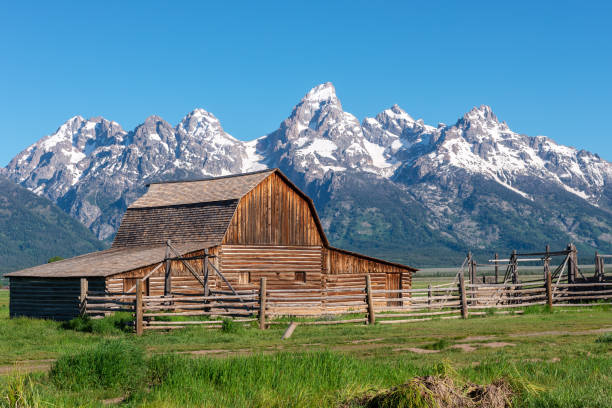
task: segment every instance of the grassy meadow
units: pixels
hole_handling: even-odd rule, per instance
[[[505,379],[515,391],[513,405],[520,407],[612,407],[612,310],[604,306],[578,311],[555,310],[551,313],[541,308],[529,308],[522,316],[496,315],[465,320],[438,320],[392,325],[299,326],[290,340],[280,340],[286,325],[276,325],[267,331],[227,324],[222,331],[196,327],[167,333],[147,333],[140,338],[122,330],[122,316],[97,321],[87,326],[75,325],[71,328],[58,322],[21,318],[8,320],[8,293],[0,290],[0,407],[35,406],[93,407],[110,405],[160,407],[286,407],[314,407],[365,406],[358,397],[374,394],[409,381],[416,376],[443,375],[452,377],[457,384],[487,384],[499,379]]]

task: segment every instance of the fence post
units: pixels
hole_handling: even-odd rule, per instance
[[[466,290],[464,278],[464,274],[461,272],[459,275],[459,283],[458,283],[460,299],[461,307],[461,314],[463,319],[467,319],[468,317],[468,308],[466,294]]]
[[[428,306],[428,310],[431,310],[431,305],[432,301],[431,296],[432,298],[432,288],[431,284],[428,284],[428,290],[427,294],[428,300],[427,299]]]
[[[548,264],[548,257],[545,262],[545,276],[546,278],[545,283],[546,287],[547,305],[549,309],[552,309],[553,305],[552,281],[552,278]]]
[[[495,253],[495,283],[496,285],[499,281],[498,276],[499,269],[498,262],[498,253]]]
[[[87,278],[81,278],[80,281],[80,307],[79,311],[81,316],[85,316],[86,314],[87,302],[88,282]]]
[[[259,310],[259,327],[262,331],[266,329],[266,295],[267,289],[266,282],[266,278],[263,276],[260,280],[260,286],[259,303],[260,301]]]
[[[578,274],[577,272],[578,268],[577,263],[577,250],[574,244],[569,244],[568,247],[569,252],[568,269],[568,284],[575,283]]]
[[[371,284],[371,279],[369,274],[367,274],[366,277],[366,296],[368,315],[368,324],[371,325],[375,324],[375,313],[373,305],[372,293]]]
[[[135,306],[134,304],[135,312],[135,326],[137,335],[143,335],[143,312],[142,289],[142,280],[137,278],[136,285],[136,289]]]

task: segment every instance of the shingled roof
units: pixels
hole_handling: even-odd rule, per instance
[[[198,180],[170,182],[151,183],[147,192],[130,206],[129,209],[158,207],[224,201],[229,200],[237,200],[241,198],[277,169],[268,169],[262,171]]]
[[[122,222],[113,242],[112,248],[130,247],[163,244],[168,240],[175,242],[208,242],[216,245],[221,242],[230,223],[239,200],[231,200],[218,202],[146,208],[129,208],[123,218]]]
[[[128,208],[113,242],[112,248],[132,247],[163,244],[168,240],[175,242],[208,242],[216,245],[221,243],[240,199],[277,169],[270,169],[256,172],[197,180],[151,183],[147,192]]]
[[[7,277],[60,278],[83,277],[104,277],[162,262],[165,258],[166,245],[133,248],[125,248],[111,249],[87,254],[10,273],[6,274]],[[174,248],[182,255],[208,248],[215,245],[201,242],[186,244],[173,244]]]

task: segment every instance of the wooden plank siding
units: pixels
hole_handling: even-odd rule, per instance
[[[304,198],[277,174],[273,173],[256,186],[241,199],[221,244],[247,245],[323,246],[323,240],[320,234],[308,201]]]
[[[324,264],[328,273],[332,275],[344,273],[345,274],[390,273],[399,273],[406,272],[410,277],[412,270],[398,265],[375,260],[371,258],[332,248],[324,250]],[[411,281],[405,282],[410,287]]]
[[[181,295],[203,295],[203,287],[187,268],[181,260],[171,260],[172,294]],[[129,271],[106,278],[106,291],[110,294],[116,294],[123,293],[126,287],[126,282],[132,282],[136,278],[142,278],[148,275],[158,264],[154,264],[145,267]],[[149,278],[148,295],[153,296],[164,295],[165,268],[161,267]],[[203,276],[203,259],[185,261],[201,276]],[[209,286],[213,291],[218,284],[217,276],[213,270],[209,267]],[[204,255],[204,251],[196,251],[183,255],[183,257],[199,256]],[[209,250],[209,255],[218,255],[218,247],[214,247]],[[214,264],[219,262],[212,257],[210,261]],[[127,284],[131,289],[130,283]]]
[[[60,320],[69,320],[79,315],[80,295],[80,278],[26,278],[12,277],[10,283],[10,317],[18,317],[22,316]],[[88,278],[89,290],[104,290],[104,278]]]
[[[322,270],[321,257],[322,246],[270,246],[238,245],[224,245],[221,247],[220,266],[223,274],[236,289],[240,290],[259,289],[260,278],[266,277],[268,289],[308,288],[312,289],[321,288],[321,274]],[[244,276],[248,277],[245,283]]]

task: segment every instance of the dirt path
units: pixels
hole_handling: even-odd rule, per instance
[[[470,349],[474,348],[472,344],[464,344],[467,343],[474,343],[487,342],[504,338],[517,338],[547,336],[578,336],[598,334],[602,334],[612,332],[612,327],[603,327],[605,328],[575,331],[549,331],[479,336],[471,336],[457,341],[458,344],[453,347],[464,349]],[[427,350],[413,347],[411,348],[401,347],[401,344],[377,343],[383,341],[383,338],[355,340],[333,345],[326,345],[332,348],[341,350],[362,349],[374,349],[383,346],[394,346],[393,351],[409,351],[423,353],[434,353],[439,351]],[[43,359],[39,360],[22,360],[9,365],[0,365],[0,375],[5,375],[18,372],[26,373],[40,371],[48,371],[55,360],[56,359]],[[253,350],[249,349],[199,349],[195,350],[178,351],[177,354],[185,354],[195,356],[203,356],[226,357],[240,355],[246,355],[253,354]],[[255,352],[262,353],[272,353],[284,349],[282,346],[270,346],[263,349],[259,349]],[[493,346],[499,344],[494,342],[492,343],[482,343],[483,346]],[[505,345],[515,345],[508,343],[498,343]],[[325,344],[317,343],[317,345],[326,346]],[[152,349],[151,352],[156,353]],[[298,347],[303,346],[298,344]]]
[[[56,361],[55,359],[42,359],[40,360],[26,360],[18,361],[11,365],[0,366],[0,375],[5,375],[13,373],[27,373],[39,371],[47,371],[51,368],[52,363]]]

